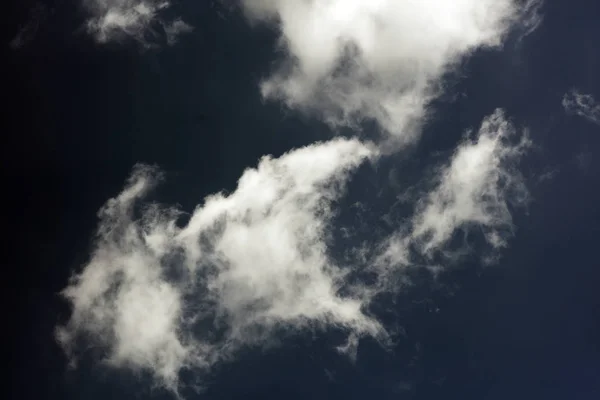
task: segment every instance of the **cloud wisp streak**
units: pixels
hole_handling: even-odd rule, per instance
[[[518,169],[519,161],[531,145],[526,133],[518,132],[506,118],[502,110],[496,110],[493,114],[485,118],[477,134],[469,134],[456,149],[449,162],[438,170],[431,189],[417,199],[415,211],[409,222],[388,239],[376,265],[386,268],[410,265],[420,258],[431,259],[440,254],[448,259],[470,247],[466,235],[470,230],[480,234],[492,251],[505,248],[514,231],[510,209],[527,205],[529,196],[524,180]],[[459,247],[454,249],[447,247],[454,236],[460,232],[465,236]]]
[[[584,94],[576,90],[572,90],[564,95],[562,101],[562,105],[567,113],[577,115],[582,117],[593,123],[600,125],[600,105],[591,94]]]
[[[279,46],[284,54],[279,67],[260,84],[264,98],[279,100],[289,107],[315,114],[333,126],[356,126],[365,120],[372,120],[393,140],[401,143],[414,139],[426,115],[426,105],[443,90],[442,77],[461,63],[463,59],[480,48],[499,46],[511,28],[519,25],[530,31],[539,19],[537,0],[522,2],[511,0],[426,0],[422,1],[404,0],[341,0],[323,1],[243,0],[242,6],[250,21],[275,24],[280,31]]]
[[[37,33],[40,27],[44,25],[52,11],[42,3],[35,3],[30,11],[28,19],[24,24],[22,24],[17,33],[9,44],[10,48],[14,50],[18,50],[26,46],[35,39]]]
[[[163,17],[163,12],[172,6],[168,0],[84,0],[83,4],[90,16],[86,23],[87,31],[100,43],[132,39],[146,46],[151,45],[159,35],[158,28],[164,31],[165,38],[168,44],[173,44],[180,34],[191,31],[192,27],[184,22],[180,18],[170,19]]]

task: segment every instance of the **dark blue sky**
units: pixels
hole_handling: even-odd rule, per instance
[[[401,184],[414,184],[427,165],[452,152],[466,129],[476,127],[486,115],[501,106],[518,126],[527,127],[534,146],[519,165],[533,199],[527,208],[514,210],[515,233],[497,264],[483,269],[475,256],[442,274],[440,283],[415,277],[416,285],[391,298],[385,318],[406,332],[388,352],[366,338],[354,364],[334,351],[341,333],[296,335],[274,350],[246,349],[232,362],[219,365],[201,379],[207,390],[200,396],[185,392],[189,398],[295,398],[524,399],[600,399],[600,264],[595,247],[600,237],[600,165],[594,156],[600,149],[600,125],[566,112],[561,104],[564,95],[575,88],[600,100],[600,4],[591,0],[547,0],[542,9],[543,23],[521,41],[510,37],[503,49],[476,52],[447,83],[462,96],[437,99],[419,143],[407,153],[386,159],[376,168],[363,167],[342,206],[359,200],[374,205],[363,217],[390,212],[396,193],[390,183],[394,175]],[[314,118],[261,99],[257,85],[274,61],[275,32],[264,27],[251,28],[239,12],[225,10],[213,2],[181,2],[178,9],[196,29],[174,45],[141,51],[136,43],[98,44],[82,30],[83,12],[68,1],[53,1],[42,7],[44,17],[29,41],[16,49],[8,46],[21,25],[30,18],[33,2],[19,2],[5,18],[5,51],[9,56],[6,78],[2,156],[8,229],[5,289],[11,336],[8,364],[12,376],[9,396],[20,398],[93,399],[107,398],[169,398],[169,393],[150,389],[149,377],[103,367],[88,352],[78,370],[67,370],[67,359],[53,338],[54,327],[68,319],[70,308],[57,294],[67,285],[70,274],[87,261],[99,209],[107,199],[119,193],[133,166],[139,162],[158,165],[168,177],[152,198],[190,212],[205,196],[222,190],[233,191],[242,172],[267,153],[273,156],[335,135],[327,125]],[[354,213],[342,211],[341,222],[353,225]],[[361,233],[366,237],[382,228],[372,225]]]

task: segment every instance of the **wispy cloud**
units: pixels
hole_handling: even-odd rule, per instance
[[[563,107],[567,113],[581,116],[596,124],[600,124],[600,106],[592,95],[582,93],[577,90],[572,90],[563,96],[562,103]]]
[[[260,84],[264,98],[281,100],[289,107],[318,115],[332,125],[354,125],[366,119],[373,120],[396,141],[404,142],[413,138],[426,113],[426,104],[441,91],[440,80],[443,75],[457,65],[467,56],[479,48],[499,46],[510,29],[516,25],[535,26],[531,19],[537,18],[530,5],[539,1],[518,2],[511,0],[426,0],[422,1],[376,0],[367,1],[349,0],[316,1],[256,0],[242,0],[244,10],[251,21],[276,24],[280,31],[279,45],[286,55],[280,61],[280,67]]]
[[[517,41],[521,41],[534,32],[539,28],[543,21],[543,15],[542,10],[545,4],[544,0],[527,0],[522,2],[520,9],[520,22],[515,27],[517,37]]]
[[[388,333],[369,308],[380,292],[399,290],[395,285],[381,282],[417,259],[449,254],[449,244],[456,232],[476,232],[492,250],[504,247],[513,231],[511,204],[526,203],[527,192],[516,166],[529,144],[499,110],[484,120],[476,135],[469,133],[446,164],[436,170],[435,178],[415,200],[415,212],[398,225],[391,235],[361,254],[355,265],[347,259],[342,267],[330,252],[336,201],[341,197],[353,170],[368,159],[376,163],[385,147],[351,139],[336,139],[292,151],[278,158],[263,157],[255,168],[245,170],[234,193],[209,195],[183,225],[179,210],[143,202],[145,195],[161,179],[158,170],[141,166],[136,168],[124,190],[100,210],[100,224],[90,259],[62,293],[74,308],[70,320],[56,331],[58,339],[74,359],[84,343],[93,342],[105,351],[108,364],[152,372],[161,384],[177,392],[182,368],[204,369],[235,355],[242,346],[269,346],[280,333],[335,328],[345,330],[348,340],[337,349],[355,358],[361,337],[368,335],[385,342]],[[509,29],[533,13],[508,0],[469,0],[385,1],[332,0],[326,1],[246,0],[241,3],[250,20],[277,23],[281,31],[280,44],[287,54],[280,67],[260,84],[264,97],[283,100],[288,106],[312,113],[333,125],[356,125],[366,118],[376,121],[386,138],[400,143],[415,139],[426,114],[426,104],[439,93],[440,77],[479,47],[499,46]],[[96,1],[95,18],[89,25],[101,42],[125,33],[142,41],[147,28],[167,4],[146,0]],[[379,276],[375,283],[356,282],[350,275],[366,264]]]
[[[176,389],[179,369],[191,366],[203,368],[230,354],[242,345],[262,345],[268,343],[273,331],[280,329],[319,329],[328,326],[344,327],[356,335],[383,335],[381,325],[363,312],[363,299],[343,297],[337,293],[343,277],[342,271],[327,254],[328,222],[333,213],[331,202],[340,196],[349,172],[365,159],[376,155],[373,149],[355,140],[336,140],[292,151],[278,159],[263,158],[256,169],[248,169],[239,180],[237,191],[229,195],[217,194],[209,197],[197,208],[186,227],[177,227],[177,211],[148,207],[136,218],[137,203],[156,182],[156,172],[149,167],[137,167],[123,193],[107,203],[100,213],[101,222],[91,260],[63,292],[73,305],[73,314],[68,324],[58,330],[58,338],[66,349],[76,350],[77,340],[83,338],[99,344],[107,350],[107,362],[113,365],[149,370],[167,387]],[[196,324],[203,327],[196,336],[191,334]]]
[[[20,26],[19,30],[13,39],[10,41],[9,46],[14,50],[20,49],[32,41],[33,41],[40,26],[44,24],[51,12],[43,3],[35,3],[31,9],[27,21]]]
[[[364,264],[363,260],[341,266],[330,256],[331,222],[336,212],[332,205],[342,195],[351,171],[367,159],[375,161],[379,155],[376,147],[354,140],[336,139],[289,152],[278,159],[263,157],[257,168],[244,171],[235,191],[229,195],[217,194],[207,197],[183,227],[178,225],[178,210],[140,202],[160,177],[155,169],[139,166],[134,172],[122,193],[109,201],[100,212],[100,224],[91,259],[63,292],[74,308],[70,321],[56,332],[58,339],[73,357],[77,354],[79,341],[96,343],[107,352],[106,361],[109,365],[151,371],[162,385],[177,391],[179,371],[184,368],[204,369],[233,356],[240,347],[271,345],[277,333],[342,328],[348,333],[348,340],[337,349],[355,359],[359,339],[367,334],[386,343],[389,333],[368,310],[371,303],[380,292],[399,290],[395,285],[349,281],[348,277]],[[385,249],[366,264],[372,264],[381,282],[411,263],[416,254],[428,256],[444,250],[453,233],[473,228],[479,230],[492,248],[501,248],[512,231],[509,203],[525,201],[526,192],[515,164],[529,144],[525,138],[521,140],[499,110],[485,120],[475,138],[467,138],[458,148],[448,164],[439,170],[432,189],[423,195],[413,216],[379,247]]]
[[[507,240],[513,233],[512,217],[509,206],[522,206],[528,203],[528,192],[518,168],[519,161],[531,144],[525,133],[518,134],[517,130],[508,122],[500,109],[493,114],[486,117],[475,137],[468,137],[457,148],[449,163],[439,170],[432,190],[422,195],[417,202],[417,208],[408,226],[403,227],[389,240],[378,264],[410,265],[413,250],[422,255],[430,257],[444,251],[448,243],[456,232],[474,230],[480,233],[492,249],[499,249],[507,245]],[[462,243],[468,247],[468,243]]]
[[[438,170],[433,181],[428,185],[432,188],[418,196],[414,213],[405,225],[399,226],[396,233],[387,238],[374,265],[381,275],[380,281],[387,282],[389,273],[396,273],[399,267],[421,265],[419,260],[425,257],[426,263],[442,255],[445,265],[451,264],[455,256],[463,255],[471,246],[465,234],[471,232],[485,241],[492,253],[485,252],[484,261],[493,261],[495,251],[505,247],[514,232],[512,221],[511,207],[522,207],[528,204],[529,194],[518,168],[519,161],[531,145],[526,133],[516,131],[500,109],[486,117],[476,135],[469,134],[457,148],[448,163]],[[463,233],[463,241],[449,249],[449,244],[457,233]]]
[[[132,39],[144,45],[152,45],[160,35],[158,28],[164,30],[168,44],[174,43],[180,34],[191,31],[192,27],[184,22],[180,18],[170,19],[163,17],[163,12],[172,6],[168,0],[84,0],[84,5],[91,16],[86,23],[88,31],[93,35],[98,42],[104,43],[126,39]]]
[[[516,165],[530,143],[525,135],[515,140],[516,131],[505,118],[502,111],[498,110],[484,120],[476,138],[467,138],[457,149],[449,164],[440,173],[440,180],[436,188],[427,195],[422,208],[415,217],[412,235],[420,244],[423,251],[427,253],[434,249],[439,249],[441,245],[449,240],[453,232],[460,228],[476,227],[481,230],[489,244],[496,248],[502,247],[507,244],[501,230],[506,229],[510,233],[513,226],[508,202],[524,203],[527,198],[527,192]]]

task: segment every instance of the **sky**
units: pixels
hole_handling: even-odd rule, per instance
[[[484,399],[596,399],[600,394],[600,274],[594,245],[599,237],[600,166],[593,155],[600,150],[600,47],[600,6],[591,0],[63,0],[31,1],[12,5],[3,24],[4,50],[7,54],[5,139],[2,157],[7,187],[6,300],[14,344],[10,346],[11,397],[71,399],[124,398],[189,399],[281,398]]]

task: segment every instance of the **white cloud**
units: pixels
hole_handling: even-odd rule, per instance
[[[73,311],[70,321],[58,330],[57,337],[65,348],[76,354],[78,339],[91,340],[107,352],[107,362],[112,365],[150,371],[166,387],[177,389],[179,371],[187,366],[204,367],[230,355],[240,346],[267,344],[276,329],[319,329],[328,326],[343,327],[354,335],[384,335],[381,326],[363,312],[365,299],[341,297],[338,293],[344,274],[327,252],[328,222],[333,213],[331,202],[339,197],[351,170],[364,160],[375,155],[375,150],[355,140],[335,140],[293,151],[277,159],[263,157],[257,169],[247,169],[240,179],[237,190],[229,195],[219,194],[211,196],[193,214],[188,224],[181,228],[176,225],[177,212],[170,210],[160,211],[157,206],[147,207],[140,218],[135,217],[140,201],[156,181],[155,171],[147,167],[137,168],[124,191],[106,204],[100,213],[101,222],[91,259],[62,293],[72,303]],[[170,278],[175,272],[184,276],[182,280]],[[222,337],[217,333],[221,327],[226,330]],[[195,324],[203,325],[204,329],[194,329]]]
[[[589,94],[583,94],[576,90],[572,90],[564,95],[562,100],[562,104],[567,113],[571,114],[575,114],[585,118],[591,122],[600,125],[600,104]]]
[[[235,191],[228,195],[220,193],[207,197],[182,227],[177,224],[179,211],[139,203],[160,177],[155,169],[138,166],[121,194],[108,202],[100,212],[100,225],[91,259],[63,292],[74,308],[70,320],[57,331],[58,339],[72,356],[77,354],[79,340],[96,344],[106,352],[106,362],[113,366],[149,371],[167,388],[177,391],[179,371],[184,368],[202,369],[233,356],[242,346],[270,346],[282,331],[324,330],[335,326],[348,332],[348,342],[339,344],[338,351],[355,359],[360,337],[367,335],[386,342],[389,333],[367,310],[380,292],[400,289],[388,278],[404,266],[411,265],[417,253],[427,257],[443,250],[455,231],[478,228],[492,248],[501,248],[512,231],[509,203],[525,201],[527,194],[515,165],[529,144],[525,136],[520,137],[499,110],[483,121],[476,138],[466,138],[446,166],[439,169],[438,179],[417,207],[414,216],[383,244],[384,252],[371,262],[380,277],[372,286],[346,278],[366,261],[341,266],[330,256],[332,205],[342,194],[351,171],[367,159],[377,159],[377,148],[355,140],[337,139],[292,151],[279,158],[263,157],[256,168],[244,171]]]
[[[142,221],[134,220],[135,201],[144,195],[154,184],[153,170],[149,168],[137,168],[124,191],[118,196],[108,201],[99,213],[101,221],[91,259],[80,274],[75,276],[63,293],[73,306],[73,312],[68,325],[58,330],[58,339],[69,352],[74,351],[76,343],[82,333],[89,335],[98,345],[106,346],[109,353],[107,359],[110,364],[117,366],[124,365],[137,369],[141,368],[150,369],[170,387],[175,387],[179,370],[187,361],[193,349],[179,333],[182,314],[181,294],[178,288],[165,280],[161,259],[166,250],[150,245],[142,232],[147,228],[161,230],[163,235],[173,234],[174,225],[145,226]]]
[[[106,352],[106,361],[113,366],[149,371],[165,386],[177,391],[181,368],[207,368],[248,345],[268,346],[279,331],[336,327],[346,329],[349,338],[337,350],[356,358],[360,337],[368,335],[385,340],[387,331],[366,310],[379,290],[396,290],[391,283],[367,288],[346,279],[353,265],[341,267],[330,255],[331,221],[336,212],[332,205],[342,195],[351,171],[367,159],[375,159],[383,149],[352,139],[337,139],[292,151],[279,158],[263,157],[256,168],[245,170],[234,193],[209,195],[184,226],[178,226],[178,211],[139,204],[158,179],[156,170],[139,166],[123,191],[100,211],[100,225],[91,259],[63,292],[74,308],[70,320],[56,332],[60,342],[76,356],[80,340],[93,342]],[[358,123],[363,119],[374,119],[393,141],[412,140],[424,118],[427,102],[437,94],[440,77],[478,47],[499,45],[511,25],[533,12],[521,9],[511,0],[370,0],[316,0],[310,1],[244,0],[244,9],[253,21],[277,21],[281,30],[281,45],[286,51],[285,65],[261,83],[264,97],[282,99],[288,106],[315,113],[333,125]],[[512,231],[510,201],[524,201],[527,195],[515,165],[528,146],[499,111],[485,119],[475,139],[466,138],[419,203],[415,211],[382,246],[384,252],[372,263],[379,268],[379,284],[402,265],[410,265],[417,255],[428,257],[444,250],[456,231],[478,228],[492,248],[501,248]],[[167,3],[149,0],[90,1],[96,6],[90,27],[100,41],[108,41],[125,34],[143,42],[150,25]],[[357,252],[366,258],[356,264],[368,264],[372,251]]]
[[[466,138],[464,142],[458,146],[448,165],[444,166],[437,175],[437,181],[431,191],[423,196],[411,221],[410,228],[405,228],[390,238],[380,261],[394,265],[409,265],[411,261],[411,249],[415,249],[419,253],[428,257],[443,250],[456,231],[474,229],[481,232],[487,243],[495,250],[506,246],[506,240],[513,232],[512,218],[509,206],[526,205],[528,193],[517,167],[518,162],[531,143],[525,134],[518,135],[516,130],[506,119],[502,111],[498,109],[495,113],[485,118],[475,138]]]
[[[191,27],[180,19],[168,20],[161,18],[161,12],[172,6],[168,0],[84,0],[84,5],[91,15],[87,23],[88,32],[92,33],[98,42],[104,43],[125,38],[131,38],[143,44],[150,44],[148,38],[158,34],[152,24],[160,24],[165,31],[167,41],[170,45],[175,42],[178,35],[191,31]]]
[[[483,230],[488,243],[495,247],[501,247],[505,245],[500,229],[511,228],[512,222],[508,201],[513,200],[524,201],[527,195],[523,182],[515,165],[529,144],[527,137],[522,135],[521,140],[514,142],[515,130],[505,118],[502,112],[498,110],[484,120],[475,141],[468,139],[458,147],[449,165],[441,172],[439,185],[426,197],[423,209],[414,217],[413,237],[421,243],[425,252],[438,248],[450,239],[451,235],[457,228],[473,225]]]
[[[395,140],[409,141],[424,118],[426,104],[438,93],[441,76],[477,48],[499,45],[511,26],[520,23],[530,26],[531,22],[522,19],[538,17],[532,10],[531,3],[540,4],[538,0],[523,2],[511,0],[325,0],[303,1],[269,0],[242,0],[243,7],[250,20],[277,24],[280,30],[280,47],[286,52],[280,68],[261,83],[263,97],[281,100],[289,107],[315,113],[333,125],[353,125],[364,119],[372,119]]]

